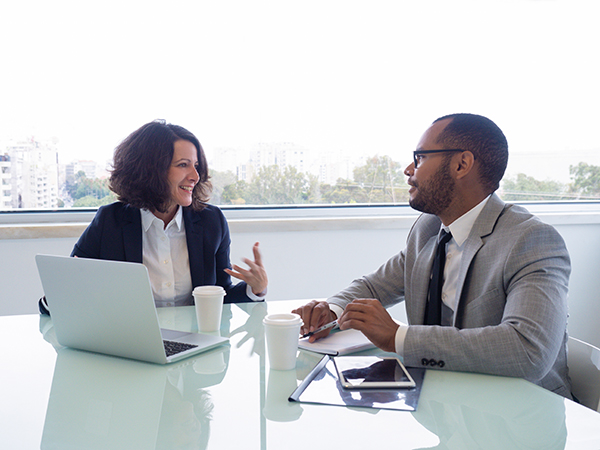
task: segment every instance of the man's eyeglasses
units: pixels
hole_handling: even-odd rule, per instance
[[[421,155],[428,154],[438,153],[449,152],[462,152],[465,150],[459,149],[441,149],[437,150],[415,150],[413,153],[414,168],[418,168],[419,165],[421,161]]]

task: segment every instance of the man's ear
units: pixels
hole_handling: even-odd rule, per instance
[[[474,171],[475,158],[472,152],[468,151],[462,151],[454,161],[455,174],[458,180],[465,177]]]

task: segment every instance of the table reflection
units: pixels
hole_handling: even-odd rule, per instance
[[[435,434],[440,439],[437,446],[428,448],[466,450],[473,449],[565,449],[567,433],[564,398],[552,394],[521,379],[474,374],[436,371],[427,371],[417,409],[410,413],[425,429]],[[299,420],[303,412],[299,403],[295,410],[286,399],[308,373],[308,368],[315,365],[318,358],[309,353],[300,352],[296,371],[270,371],[269,376],[265,414],[270,421],[278,422]],[[402,429],[402,424],[409,424],[399,416],[397,432],[402,433],[416,433],[416,429]],[[336,386],[330,385],[329,390],[342,389],[338,382]],[[396,411],[391,414],[403,415],[409,412]],[[359,407],[357,414],[368,410]],[[321,404],[319,408],[333,408]]]
[[[567,437],[564,398],[551,394],[540,387],[531,385],[524,380],[513,378],[439,371],[427,371],[417,411],[412,414],[420,423],[439,437],[440,441],[437,449],[478,449],[482,448],[504,450],[509,449],[564,449]]]
[[[57,342],[51,318],[40,316],[39,329],[44,338],[58,353],[43,433],[42,448],[142,448],[146,449],[207,448],[215,407],[241,394],[227,388],[223,399],[223,382],[229,364],[230,350],[241,350],[237,360],[243,364],[259,361],[260,389],[260,411],[264,406],[265,390],[264,369],[264,335],[262,319],[267,314],[267,306],[264,302],[254,304],[224,305],[221,327],[218,333],[231,339],[231,344],[174,364],[162,366],[64,348]],[[197,331],[194,307],[162,308],[157,310],[161,327],[184,331]],[[218,393],[207,387],[220,385]],[[237,389],[256,389],[250,386],[237,386]],[[251,348],[249,354],[242,350]]]
[[[213,406],[210,392],[207,388],[221,382],[227,370],[230,348],[223,346],[199,356],[166,366],[145,363],[64,348],[58,351],[55,369],[42,439],[42,448],[131,449],[205,449],[209,438]]]
[[[231,344],[174,364],[162,366],[63,348],[57,344],[50,319],[40,318],[40,331],[58,352],[42,438],[42,448],[133,449],[207,449],[212,430],[212,446],[218,449],[237,440],[231,433],[234,429],[254,444],[258,436],[261,450],[266,448],[269,434],[274,442],[286,441],[288,425],[303,426],[313,424],[316,419],[334,414],[341,407],[323,405],[309,406],[288,401],[289,396],[321,359],[321,355],[299,351],[295,370],[287,371],[270,370],[266,361],[262,319],[274,305],[260,304],[225,305],[220,334],[231,338]],[[364,423],[367,411],[369,426],[384,434],[392,420],[400,440],[403,433],[421,437],[418,444],[428,443],[428,448],[451,449],[564,449],[566,444],[565,400],[523,380],[474,374],[437,371],[427,371],[416,412],[345,408],[340,414],[349,422]],[[160,326],[185,331],[196,331],[193,308],[159,309]],[[299,438],[292,448],[307,445],[307,440]],[[438,436],[437,448],[426,437]],[[283,304],[274,306],[276,311],[291,307]],[[319,436],[325,443],[329,434]],[[226,377],[231,357],[231,373]],[[257,430],[256,413],[260,416]]]

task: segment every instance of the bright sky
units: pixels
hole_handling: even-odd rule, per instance
[[[129,132],[158,117],[183,126],[196,133],[209,155],[220,147],[249,147],[260,142],[291,142],[316,150],[343,150],[355,155],[388,154],[405,164],[424,130],[436,117],[455,112],[473,112],[488,116],[502,128],[509,141],[511,156],[510,172],[527,172],[539,178],[568,178],[568,165],[584,160],[599,165],[600,67],[598,60],[600,2],[596,0],[399,0],[355,1],[349,0],[169,1],[109,1],[20,0],[0,3],[0,139],[57,136],[62,163],[77,159],[109,160],[115,147]]]

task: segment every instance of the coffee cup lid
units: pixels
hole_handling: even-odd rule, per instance
[[[221,294],[226,295],[224,288],[220,286],[207,285],[205,286],[199,286],[195,287],[192,293],[196,295],[208,295]]]
[[[263,324],[271,326],[278,326],[285,327],[303,325],[303,322],[299,314],[292,313],[279,313],[267,315],[263,320]]]

